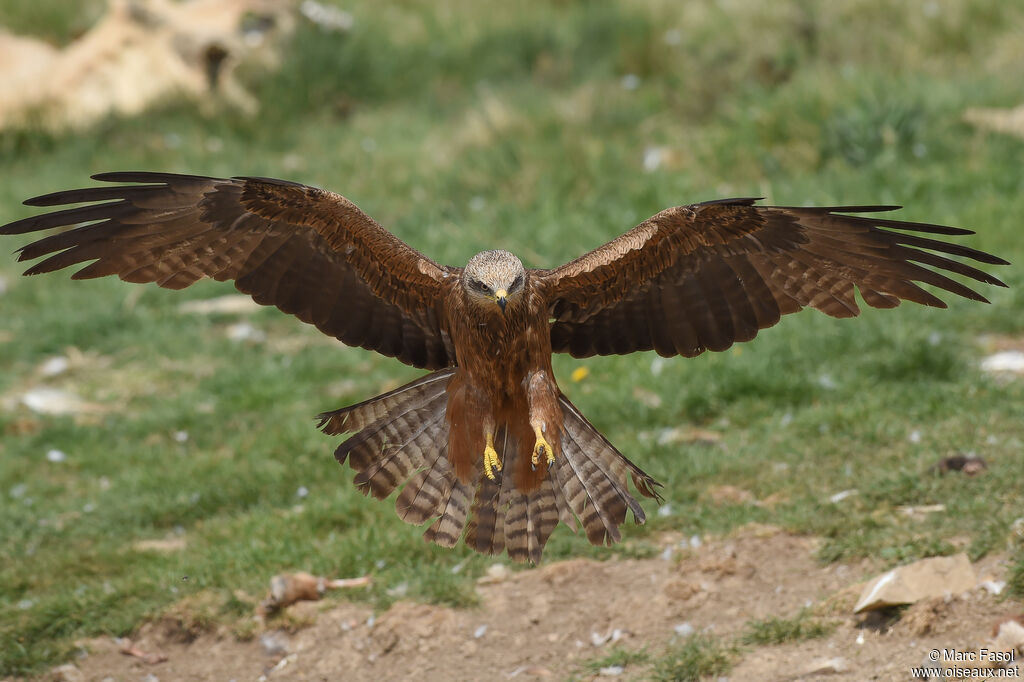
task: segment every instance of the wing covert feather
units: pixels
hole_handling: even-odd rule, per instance
[[[234,281],[237,288],[262,304],[276,306],[344,342],[377,351],[417,367],[436,369],[454,364],[455,355],[443,326],[443,298],[460,270],[438,265],[388,232],[346,198],[324,190],[280,180],[246,177],[228,179],[145,172],[124,172],[93,175],[99,181],[130,184],[54,192],[24,202],[29,205],[47,207],[92,202],[27,218],[0,227],[0,234],[21,234],[64,226],[74,227],[31,243],[21,249],[19,260],[43,258],[25,272],[36,274],[84,264],[72,277],[78,279],[115,275],[129,282],[156,282],[160,287],[181,289],[205,277]]]
[[[1007,286],[997,278],[949,255],[993,265],[1008,264],[1002,259],[972,248],[916,234],[968,235],[968,229],[843,214],[893,210],[895,206],[856,206],[812,208],[754,206],[756,199],[726,199],[664,210],[613,241],[557,269],[536,271],[536,279],[550,301],[552,350],[582,357],[655,349],[661,355],[695,356],[707,350],[723,351],[735,342],[751,340],[757,332],[778,322],[781,316],[809,306],[836,318],[859,315],[855,291],[872,307],[891,308],[903,300],[944,308],[945,302],[916,284],[920,282],[969,299],[988,302],[981,294],[942,273],[948,272],[989,285]]]

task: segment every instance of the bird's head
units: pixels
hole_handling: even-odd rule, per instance
[[[520,260],[510,252],[498,250],[480,252],[471,258],[462,272],[461,284],[469,300],[481,305],[497,305],[503,313],[510,301],[515,304],[522,293],[526,279],[526,272]]]

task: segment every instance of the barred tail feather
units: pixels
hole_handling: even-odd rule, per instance
[[[537,486],[524,491],[517,487],[515,474],[521,456],[520,438],[508,426],[500,426],[494,440],[506,473],[493,481],[482,474],[482,458],[475,460],[469,480],[457,476],[449,452],[450,421],[445,417],[450,403],[448,390],[455,368],[437,371],[397,389],[357,405],[320,415],[320,425],[326,433],[356,432],[336,449],[336,458],[356,471],[354,482],[362,492],[383,500],[401,487],[396,500],[397,515],[405,522],[418,525],[434,520],[424,533],[424,540],[452,548],[464,534],[465,545],[486,555],[507,552],[511,560],[539,563],[543,549],[560,520],[575,532],[577,517],[591,544],[610,544],[620,539],[619,527],[631,511],[639,524],[645,521],[644,511],[629,489],[630,478],[641,495],[657,498],[658,483],[618,452],[563,395],[558,398],[563,417],[561,452]]]
[[[655,489],[660,484],[627,459],[603,437],[563,394],[559,399],[563,415],[562,457],[557,459],[553,467],[554,474],[568,507],[579,519],[590,542],[595,545],[612,544],[620,539],[619,527],[625,520],[628,511],[632,512],[637,523],[645,522],[645,514],[640,504],[629,491],[627,477],[631,478],[638,491],[644,496],[660,499]]]

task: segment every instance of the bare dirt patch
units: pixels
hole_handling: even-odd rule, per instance
[[[854,565],[821,565],[813,558],[817,540],[789,535],[771,527],[750,526],[731,536],[694,546],[673,534],[659,538],[667,551],[656,559],[569,560],[480,582],[480,607],[462,610],[402,601],[378,615],[365,605],[327,602],[297,604],[289,609],[289,621],[309,623],[296,632],[269,631],[243,643],[223,632],[182,639],[165,622],[143,626],[132,641],[139,650],[167,655],[166,663],[152,664],[125,655],[111,638],[90,643],[91,654],[75,662],[84,680],[140,680],[151,674],[161,680],[286,680],[410,680],[592,679],[582,664],[607,654],[615,646],[657,654],[692,630],[732,640],[741,635],[752,619],[791,618],[805,608],[835,627],[826,638],[767,646],[743,646],[730,680],[828,679],[833,680],[906,680],[932,648],[974,649],[990,641],[993,621],[1003,613],[1020,613],[1021,606],[977,589],[959,598],[930,600],[887,615],[851,614],[860,586],[881,568],[867,561]],[[979,576],[1001,578],[1006,571],[1000,558],[989,558],[975,565]],[[647,679],[651,668],[629,665],[619,679]],[[842,664],[815,672],[822,661],[838,660]]]

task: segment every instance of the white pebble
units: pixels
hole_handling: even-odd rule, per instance
[[[829,501],[834,504],[836,504],[847,498],[857,494],[859,492],[855,489],[849,489],[841,491],[830,496]]]
[[[674,630],[676,635],[683,637],[688,637],[695,632],[695,628],[688,622],[684,622],[674,626]]]
[[[988,372],[1003,372],[1024,373],[1024,352],[1013,350],[996,353],[985,358],[981,363],[981,370]]]
[[[68,358],[61,356],[48,358],[40,367],[40,372],[43,376],[50,377],[66,372],[70,365]]]
[[[63,451],[56,449],[50,449],[46,455],[47,460],[53,463],[61,463],[67,461],[67,455]]]

